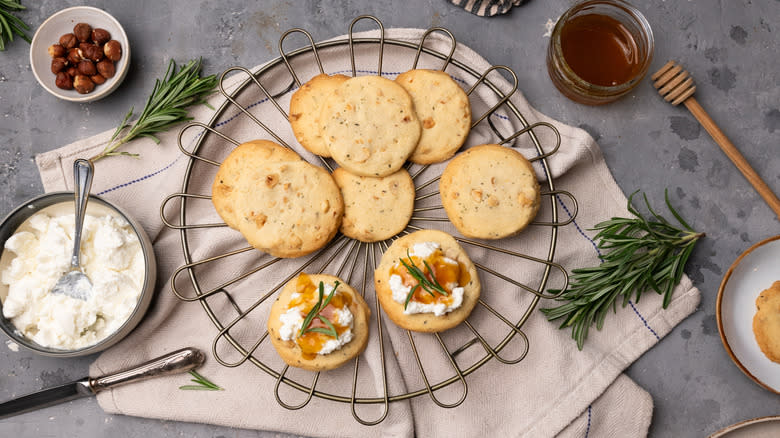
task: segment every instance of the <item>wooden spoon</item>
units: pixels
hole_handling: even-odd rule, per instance
[[[766,184],[738,150],[728,139],[693,96],[696,88],[688,72],[672,60],[651,76],[655,87],[664,99],[674,105],[683,103],[711,136],[727,156],[737,167],[780,219],[780,200],[772,191],[770,187]]]

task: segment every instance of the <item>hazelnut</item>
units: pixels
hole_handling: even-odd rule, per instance
[[[106,78],[103,76],[99,74],[89,77],[96,85],[100,85],[106,82]]]
[[[62,89],[69,90],[73,88],[73,82],[70,76],[64,72],[58,72],[56,76],[55,84],[58,88]]]
[[[77,46],[78,41],[75,35],[71,33],[69,33],[61,36],[59,40],[59,44],[63,46],[67,50],[71,49]]]
[[[111,40],[105,44],[104,49],[104,53],[107,58],[112,61],[117,61],[121,58],[122,54],[121,44],[115,40]]]
[[[62,57],[57,57],[52,59],[51,65],[51,69],[52,73],[56,74],[62,71],[67,67],[68,63],[66,59]]]
[[[106,43],[111,39],[111,34],[106,30],[101,28],[93,29],[91,37],[95,44],[102,45]]]
[[[107,59],[103,59],[103,60],[97,63],[97,72],[105,78],[112,78],[115,74],[115,66],[112,61]]]
[[[80,47],[80,49],[85,59],[89,59],[96,62],[103,59],[103,50],[95,44],[83,43],[84,47]]]
[[[78,70],[76,66],[70,66],[66,71],[66,72],[71,78],[75,77],[78,73]]]
[[[74,26],[74,30],[73,32],[76,37],[80,42],[84,42],[90,39],[92,33],[92,29],[90,25],[85,23],[79,23]]]
[[[53,44],[48,48],[48,52],[51,57],[55,58],[60,57],[64,57],[66,53],[66,49],[60,44]]]
[[[94,90],[95,86],[94,82],[87,76],[82,75],[78,74],[80,75],[76,75],[73,81],[73,86],[79,94],[85,94],[89,93]]]
[[[85,59],[80,62],[77,67],[79,75],[92,76],[97,74],[97,70],[93,62]]]
[[[82,56],[80,50],[77,48],[72,48],[68,50],[67,58],[68,62],[75,65],[76,64],[82,60]]]

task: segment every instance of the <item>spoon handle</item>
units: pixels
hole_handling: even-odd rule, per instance
[[[74,176],[75,216],[74,245],[71,262],[71,267],[78,267],[80,264],[80,246],[83,223],[92,182],[94,169],[92,164],[89,160],[81,159],[77,159],[74,163],[73,172]]]

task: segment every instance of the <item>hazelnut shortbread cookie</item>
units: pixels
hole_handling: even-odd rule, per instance
[[[409,71],[401,74],[394,80],[399,84],[411,95],[416,113],[422,127],[422,133],[417,146],[410,158],[412,162],[419,164],[429,164],[441,162],[451,158],[463,144],[468,136],[471,124],[471,111],[469,98],[460,86],[446,73],[439,71],[419,69]]]
[[[468,237],[487,239],[497,239],[509,236],[521,231],[535,218],[540,206],[540,188],[533,169],[530,162],[518,152],[510,148],[493,144],[473,147],[458,155],[448,164],[443,173],[439,185],[442,202],[448,217],[459,232]]]
[[[320,133],[319,117],[323,106],[328,97],[345,81],[350,77],[339,74],[330,76],[326,74],[319,74],[311,79],[299,88],[291,97],[289,115],[290,123],[294,134],[299,143],[310,152],[325,157],[331,156]]]
[[[349,79],[341,84],[326,101],[320,116],[320,132],[333,159],[342,167],[356,175],[376,177],[387,176],[399,170],[417,146],[421,132],[420,124],[416,116],[411,98],[404,88],[393,81],[377,76],[362,76]]]
[[[341,191],[345,206],[344,215],[341,226],[341,231],[344,235],[365,242],[375,242],[387,239],[402,231],[406,226],[411,218],[414,206],[415,190],[413,180],[404,168],[386,177],[369,177],[354,175],[342,168],[337,168],[333,173],[333,177]]]

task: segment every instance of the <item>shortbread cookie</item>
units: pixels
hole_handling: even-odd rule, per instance
[[[436,230],[421,230],[397,239],[382,256],[381,261],[374,273],[376,295],[384,311],[393,322],[405,329],[422,332],[440,332],[456,326],[466,319],[472,311],[479,299],[481,288],[476,268],[462,247],[447,233]],[[414,269],[416,267],[426,275],[428,280],[443,287],[446,295],[433,290],[431,294],[422,288],[403,263]],[[428,270],[429,265],[435,273],[432,278]],[[413,294],[409,300],[409,292]]]
[[[378,177],[390,175],[400,169],[417,145],[421,134],[420,124],[415,114],[411,97],[401,86],[390,80],[377,76],[363,76],[350,79],[341,84],[327,100],[320,116],[320,132],[333,159],[342,167],[356,175]]]
[[[282,359],[291,366],[313,371],[322,371],[337,368],[359,355],[366,347],[369,336],[369,321],[371,312],[364,300],[355,290],[338,277],[321,274],[311,275],[301,274],[286,284],[271,308],[267,326],[271,342]],[[307,315],[318,302],[320,282],[323,286],[323,305],[335,285],[335,290],[331,302],[317,313],[327,320],[334,328],[337,336],[316,331],[305,330],[301,335],[301,329]],[[307,328],[329,329],[327,323],[317,316]]]
[[[422,133],[417,146],[409,160],[418,164],[428,164],[441,162],[451,158],[463,144],[468,136],[471,124],[471,111],[469,98],[460,86],[446,73],[439,71],[419,69],[406,72],[399,75],[395,80],[399,84],[411,95],[417,116],[422,126]]]
[[[323,247],[338,232],[343,212],[343,202],[339,188],[328,172],[303,160],[292,151],[274,143],[265,141],[243,144],[234,150],[221,166],[214,183],[212,196],[215,206],[229,225],[239,230],[251,245],[274,256],[287,258],[303,256]]]
[[[486,239],[497,239],[512,235],[522,230],[533,220],[539,209],[540,203],[540,189],[530,162],[518,152],[510,148],[493,144],[473,147],[458,155],[449,163],[442,174],[439,186],[443,205],[449,219],[463,236]]]
[[[294,134],[299,143],[310,152],[325,157],[330,157],[330,153],[321,136],[319,118],[326,99],[345,81],[349,80],[348,76],[338,74],[330,76],[326,74],[319,74],[303,85],[292,95],[290,103],[289,116],[290,123]]]
[[[217,212],[229,227],[238,229],[238,220],[235,213],[235,196],[239,189],[238,183],[241,176],[246,176],[246,169],[250,163],[262,162],[268,164],[278,162],[298,161],[302,159],[293,151],[268,140],[254,140],[240,145],[233,150],[225,159],[220,166],[212,186],[212,202]]]
[[[387,239],[402,231],[410,220],[414,206],[415,190],[413,180],[404,168],[386,177],[368,177],[354,175],[342,168],[337,168],[332,175],[341,191],[345,206],[344,215],[341,226],[341,232],[347,236],[365,242],[374,242]]]
[[[753,320],[753,331],[757,342],[761,350],[768,358],[774,362],[780,363],[780,281],[775,281],[771,287],[761,292],[756,301],[757,311]]]

